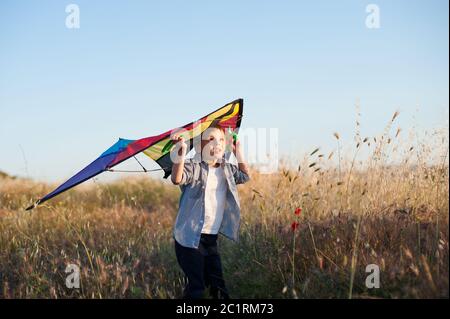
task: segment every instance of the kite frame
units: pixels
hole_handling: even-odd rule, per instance
[[[176,128],[166,132],[167,135],[163,136],[159,141],[162,139],[167,138],[174,130],[186,128],[198,122],[203,118],[206,118],[216,112],[225,107],[229,105],[239,104],[239,108],[237,116],[236,127],[235,131],[238,133],[240,127],[243,114],[243,110],[244,102],[242,98],[240,98],[225,104],[222,106],[202,117],[196,121],[188,123],[181,127]],[[147,149],[153,145],[158,142],[154,142],[156,143],[149,145],[135,153],[131,156],[123,159],[119,161],[112,166],[106,166],[106,168],[93,175],[83,179],[75,183],[67,189],[68,190],[75,187],[80,184],[90,179],[95,177],[100,174],[123,162],[140,153]],[[53,194],[53,195],[47,198],[45,196],[38,200],[30,206],[26,208],[26,211],[32,210],[40,204],[47,201],[56,196],[60,194],[66,190],[62,191],[62,192]],[[168,154],[166,154],[154,161],[158,163],[162,168],[157,170],[164,170],[165,174],[163,178],[167,179],[171,172],[166,171],[158,161],[162,158]],[[215,123],[221,120],[219,119],[215,119],[207,126],[209,127]],[[234,109],[232,108],[227,112],[221,116],[225,116]],[[70,178],[68,180],[59,186],[54,190],[52,192],[56,191],[60,186],[67,182]],[[192,150],[193,145],[190,145],[189,150]],[[149,171],[144,168],[144,172]],[[132,140],[137,142],[139,140]]]

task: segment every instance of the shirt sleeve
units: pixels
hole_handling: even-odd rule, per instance
[[[182,177],[181,181],[179,185],[184,185],[192,183],[193,178],[193,174],[194,164],[191,160],[186,160],[184,164]]]
[[[231,168],[236,185],[237,184],[243,184],[249,181],[250,179],[250,177],[245,172],[241,171],[237,165],[231,164]]]

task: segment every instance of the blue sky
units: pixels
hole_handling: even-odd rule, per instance
[[[356,100],[360,100],[362,135],[370,136],[381,131],[396,109],[401,113],[398,124],[405,129],[417,125],[428,130],[445,124],[449,106],[448,81],[448,0],[417,1],[236,1],[39,1],[0,1],[0,169],[11,174],[50,181],[60,181],[72,175],[99,155],[120,137],[133,139],[154,135],[196,119],[234,99],[241,97],[246,101],[243,127],[279,127],[280,154],[295,157],[316,147],[331,148],[336,145],[331,133],[337,131],[349,142],[353,140]],[[67,29],[65,6],[72,2],[80,7],[80,29]],[[365,7],[371,3],[379,5],[381,29],[367,29]]]

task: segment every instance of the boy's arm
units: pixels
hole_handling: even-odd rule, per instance
[[[170,155],[173,163],[172,168],[171,179],[173,184],[177,185],[181,183],[183,178],[183,173],[185,161],[185,158],[187,147],[183,137],[174,135],[172,139],[175,144],[175,146],[172,150]]]
[[[236,157],[238,164],[239,170],[249,175],[249,171],[248,166],[243,155],[242,148],[240,141],[241,140],[237,140],[235,145],[234,148],[234,153]]]
[[[233,143],[233,151],[238,163],[238,169],[233,172],[235,178],[236,184],[241,184],[246,182],[250,179],[250,175],[248,166],[243,155],[241,143],[238,139],[234,145]]]

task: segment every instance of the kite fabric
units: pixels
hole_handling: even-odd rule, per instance
[[[30,210],[34,208],[38,205],[79,184],[105,171],[113,171],[111,168],[141,152],[142,152],[156,162],[164,172],[164,179],[171,175],[172,163],[170,156],[170,151],[173,144],[171,140],[171,133],[178,130],[171,130],[156,136],[153,136],[136,140],[120,139],[89,165],[48,194],[38,200],[25,210]],[[219,126],[231,130],[237,134],[240,126],[243,113],[243,99],[237,99],[194,122],[192,122],[180,128],[183,136],[188,144],[190,151],[193,146],[193,139],[196,138],[207,129],[212,126]],[[148,171],[141,165],[144,172]]]

